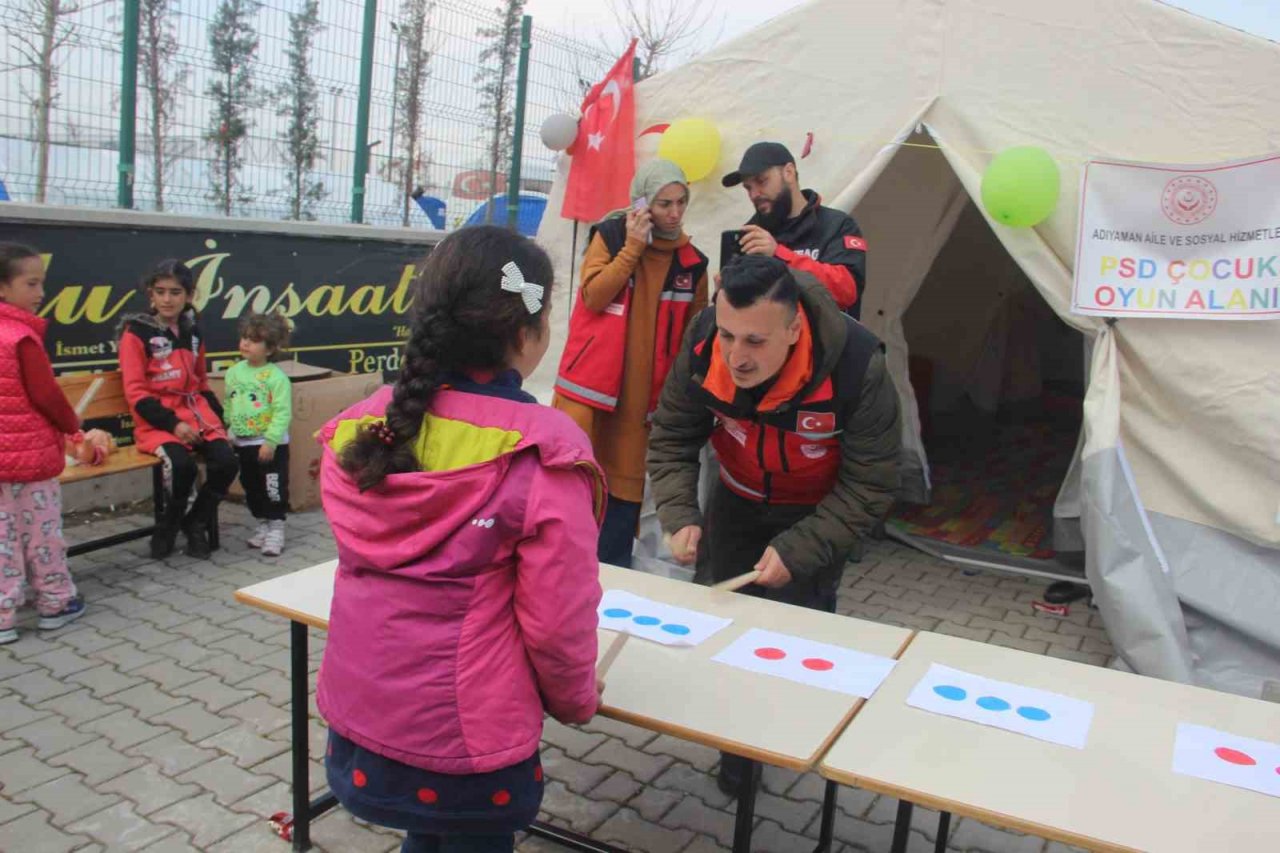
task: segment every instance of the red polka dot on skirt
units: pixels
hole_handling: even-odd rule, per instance
[[[367,783],[367,775],[362,771],[358,769],[353,771],[352,778],[353,783],[356,787],[363,788]]]
[[[511,799],[511,796],[509,792],[505,790],[499,790],[492,795],[492,802],[498,806],[504,806],[510,803]]]
[[[423,804],[435,804],[438,800],[438,796],[437,792],[429,788],[422,788],[417,791],[417,797]]]

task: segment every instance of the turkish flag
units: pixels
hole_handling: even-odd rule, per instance
[[[635,134],[635,112],[633,78],[633,61],[636,45],[634,41],[605,77],[588,92],[582,104],[578,136],[569,151],[572,161],[561,210],[561,217],[591,222],[597,221],[610,211],[629,206],[629,186],[635,170],[634,138]]]

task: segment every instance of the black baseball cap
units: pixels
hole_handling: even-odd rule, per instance
[[[741,184],[744,178],[761,173],[772,167],[795,163],[795,159],[785,146],[776,142],[759,142],[750,146],[744,154],[737,170],[722,177],[722,186],[731,187]]]

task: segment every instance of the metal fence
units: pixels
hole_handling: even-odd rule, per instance
[[[72,5],[63,0],[7,0],[0,8],[5,54],[0,60],[0,182],[14,201],[38,201],[42,158],[45,162],[44,202],[109,207],[119,204],[117,188],[121,151],[122,49],[127,0]],[[410,226],[459,226],[506,183],[488,186],[493,113],[484,111],[477,76],[488,39],[480,33],[499,24],[498,12],[457,0],[430,2],[428,22],[430,55],[419,144],[423,158],[406,180],[402,113],[394,106],[403,54],[399,19],[408,0],[388,0],[377,7],[368,102],[368,163],[362,221],[374,224],[401,225],[407,187],[417,189],[432,205],[409,204]],[[210,34],[220,0],[169,0],[176,50],[167,67],[168,76],[180,78],[164,143],[163,209],[180,214],[221,214],[212,191],[214,100],[208,91],[214,76]],[[319,159],[310,177],[324,188],[310,210],[315,220],[344,221],[351,219],[366,0],[323,0],[318,5],[320,27],[307,58],[317,89]],[[282,219],[291,216],[284,119],[277,113],[289,86],[289,17],[303,8],[304,0],[262,0],[250,18],[259,43],[250,67],[257,99],[248,113],[248,132],[243,143],[242,195],[232,206],[232,215]],[[592,45],[534,26],[530,43],[520,191],[535,199],[550,187],[555,158],[537,139],[542,119],[554,112],[576,111],[587,85],[601,78],[616,58],[605,45]],[[133,208],[157,209],[150,95],[145,74],[138,70],[135,169],[132,182]],[[52,62],[39,59],[43,10],[48,7],[80,10],[58,17]],[[38,124],[42,71],[53,70],[47,140],[42,142]],[[493,219],[505,222],[505,197]],[[510,170],[510,161],[499,166],[502,179]]]

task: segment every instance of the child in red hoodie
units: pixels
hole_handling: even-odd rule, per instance
[[[219,503],[238,474],[239,463],[222,421],[222,407],[207,382],[205,347],[192,302],[196,288],[191,270],[179,260],[162,261],[143,281],[143,294],[150,304],[150,312],[125,318],[120,342],[119,359],[125,395],[134,418],[135,441],[139,450],[162,458],[168,501],[162,522],[151,541],[151,557],[161,560],[172,552],[179,527],[187,538],[186,555],[199,558],[209,557],[212,549],[206,531]],[[194,453],[204,457],[207,477],[188,510],[188,501],[198,473]]]
[[[58,629],[81,616],[86,609],[69,572],[62,530],[60,486],[57,479],[64,467],[65,435],[79,432],[79,419],[56,383],[43,343],[46,321],[36,315],[44,296],[45,265],[36,250],[18,244],[0,243],[0,645],[15,642],[19,637],[15,626],[16,612],[24,597],[24,583],[35,590],[40,630]]]

